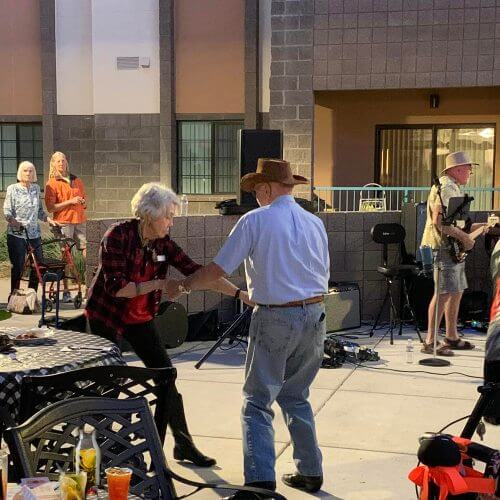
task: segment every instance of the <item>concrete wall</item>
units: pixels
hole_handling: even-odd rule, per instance
[[[433,89],[499,86],[500,82],[500,33],[498,26],[500,13],[498,3],[492,0],[443,0],[300,0],[272,0],[272,45],[270,127],[283,128],[285,135],[285,157],[293,163],[296,171],[309,177],[314,160],[312,151],[314,91],[385,89]],[[358,169],[366,169],[367,161],[340,166],[339,175],[348,177]],[[366,112],[352,117],[356,124],[363,124]],[[356,133],[350,133],[350,145],[357,142]],[[381,102],[378,109],[383,113],[386,102]],[[370,150],[363,144],[361,150]]]
[[[187,253],[194,260],[202,264],[208,264],[216,254],[225,238],[229,233],[237,220],[237,216],[220,216],[200,216],[176,217],[174,226],[171,233],[173,238]],[[235,314],[235,301],[216,292],[195,291],[190,294],[181,296],[179,300],[191,313],[218,308],[221,321],[229,321]],[[98,263],[99,244],[105,231],[116,219],[89,220],[87,227],[88,244],[87,251],[87,282],[89,283]],[[243,266],[242,265],[229,279],[238,286],[243,286],[245,281]],[[183,276],[171,267],[169,275],[173,278],[179,278]]]
[[[159,114],[120,114],[100,114],[87,116],[71,115],[57,117],[56,149],[60,149],[67,154],[71,171],[83,178],[89,197],[88,212],[92,217],[117,217],[130,214],[130,201],[137,190],[143,183],[160,180],[159,153]]]
[[[42,115],[41,70],[40,14],[39,2],[35,0],[0,0],[0,66],[1,70],[0,85],[0,115],[16,116],[23,115]]]
[[[401,222],[401,212],[360,213],[350,212],[320,213],[328,235],[331,266],[330,280],[355,282],[360,286],[362,315],[365,320],[373,320],[380,309],[385,292],[385,282],[377,270],[377,266],[382,264],[382,250],[380,245],[373,242],[370,235],[370,231],[373,225],[383,222]],[[216,254],[239,217],[235,216],[202,216],[176,217],[171,236],[194,260],[202,264],[208,264]],[[232,298],[223,298],[216,292],[193,292],[188,297],[184,296],[181,300],[190,312],[219,308],[221,316],[224,320],[230,319],[234,311]],[[466,269],[470,288],[474,290],[488,290],[488,259],[481,240],[477,247],[468,257]],[[105,231],[114,220],[89,220],[88,229],[88,254],[87,270],[89,280],[97,263],[99,243]],[[243,265],[230,278],[238,286],[245,284]],[[394,262],[397,256],[395,248],[389,252],[389,262]],[[487,215],[476,211],[475,216],[478,221],[485,220]],[[172,277],[179,276],[172,269]]]

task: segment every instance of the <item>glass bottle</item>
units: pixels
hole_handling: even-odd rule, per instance
[[[85,471],[87,475],[86,495],[96,495],[99,484],[100,476],[101,451],[97,443],[95,428],[87,432],[84,428],[79,428],[79,440],[76,448],[75,461],[75,468],[76,472]]]
[[[183,216],[188,216],[188,208],[189,202],[188,197],[184,194],[183,194],[180,199],[180,211],[181,211],[180,215]]]
[[[414,348],[412,339],[408,339],[406,347],[406,362],[410,364],[413,363],[413,358]]]

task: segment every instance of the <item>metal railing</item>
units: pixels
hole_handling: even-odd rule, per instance
[[[331,211],[355,212],[386,211],[399,211],[404,203],[413,202],[417,203],[426,201],[430,190],[430,187],[415,187],[411,186],[395,187],[386,187],[371,184],[364,186],[354,186],[346,187],[318,186],[313,188],[313,200],[316,205],[318,212]],[[494,188],[471,188],[466,188],[465,193],[475,198],[470,207],[470,211],[477,211],[500,210],[500,187]]]

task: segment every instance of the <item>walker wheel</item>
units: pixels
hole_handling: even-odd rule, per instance
[[[45,302],[45,308],[46,312],[51,312],[53,309],[53,305],[54,305],[51,299],[46,299]]]
[[[81,307],[82,303],[82,297],[81,293],[79,293],[74,297],[73,301],[75,310],[76,309],[78,309]]]

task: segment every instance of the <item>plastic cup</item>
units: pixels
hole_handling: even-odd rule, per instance
[[[87,473],[83,470],[78,473],[74,473],[64,472],[60,473],[59,478],[60,500],[85,500],[85,493],[87,477]]]
[[[3,496],[2,498],[7,498],[8,473],[8,454],[7,449],[3,448],[0,451],[0,487],[2,488]]]
[[[132,473],[131,469],[124,467],[110,467],[105,470],[107,478],[109,500],[127,500],[129,489]]]

